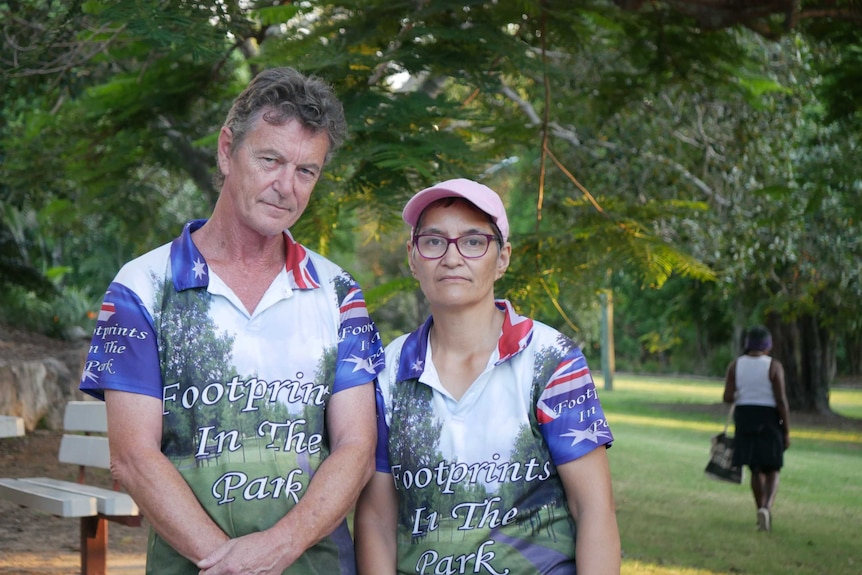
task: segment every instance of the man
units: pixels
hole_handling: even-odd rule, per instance
[[[299,219],[329,157],[343,139],[346,125],[341,105],[326,84],[287,68],[262,71],[236,100],[218,137],[217,157],[221,192],[210,219],[189,222],[179,238],[125,265],[107,291],[83,375],[81,389],[106,401],[113,474],[133,497],[152,526],[146,572],[161,575],[172,574],[355,573],[355,561],[345,517],[372,471],[376,437],[373,380],[384,363],[379,334],[368,315],[361,290],[352,277],[331,262],[296,243],[287,230]]]

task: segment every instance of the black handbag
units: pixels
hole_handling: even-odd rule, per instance
[[[743,467],[734,467],[732,464],[734,445],[734,438],[727,435],[728,427],[732,417],[734,406],[731,406],[725,426],[723,431],[715,435],[711,438],[711,444],[709,461],[705,469],[705,473],[708,478],[737,484],[741,484],[743,480]]]

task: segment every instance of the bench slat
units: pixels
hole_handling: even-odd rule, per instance
[[[107,419],[105,405],[103,401],[69,401],[64,412],[64,431],[92,432],[101,433],[107,433]]]
[[[59,462],[110,469],[110,457],[107,437],[99,436],[90,436],[67,434],[62,437],[58,458]]]
[[[86,517],[96,515],[98,511],[96,498],[90,496],[62,491],[31,483],[21,479],[0,479],[0,496],[17,504],[22,505],[61,517]]]
[[[21,480],[33,485],[38,485],[66,492],[88,496],[96,499],[98,512],[109,516],[135,516],[140,514],[137,506],[128,494],[119,491],[83,484],[43,477],[34,477],[32,478],[25,478]]]
[[[23,418],[15,416],[0,416],[0,437],[12,437],[25,435],[25,427]]]

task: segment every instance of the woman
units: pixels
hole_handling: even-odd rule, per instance
[[[498,195],[488,187],[466,179],[454,179],[419,192],[404,206],[403,217],[413,230],[407,248],[410,267],[430,305],[431,316],[418,330],[395,339],[386,349],[386,368],[379,380],[377,470],[357,503],[355,531],[359,572],[366,575],[401,573],[619,574],[620,548],[606,448],[613,439],[583,355],[571,340],[550,327],[517,314],[508,302],[494,299],[494,283],[506,272],[511,254],[506,213]]]
[[[773,345],[770,331],[764,326],[754,326],[747,334],[744,354],[730,363],[727,370],[723,400],[727,403],[734,403],[735,436],[733,466],[748,465],[751,472],[751,487],[757,509],[757,526],[760,531],[771,532],[772,518],[772,509],[778,489],[780,471],[783,466],[783,452],[790,446],[789,429],[789,410],[785,387],[784,370],[780,362],[768,355]]]

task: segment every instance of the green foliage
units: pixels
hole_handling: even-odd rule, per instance
[[[617,317],[637,322],[617,349],[633,351],[624,360],[693,357],[682,350],[709,330],[709,319],[678,313],[645,315],[636,302],[657,295],[656,308],[690,310],[703,299],[726,311],[716,324],[726,345],[736,326],[763,312],[819,311],[832,334],[859,331],[859,129],[859,38],[852,23],[811,18],[776,42],[741,27],[723,27],[726,13],[691,18],[678,3],[652,3],[630,11],[618,2],[587,0],[574,7],[532,0],[497,2],[444,0],[425,3],[341,0],[285,4],[133,0],[129,2],[39,0],[16,4],[15,18],[4,18],[5,42],[0,72],[5,94],[0,120],[0,204],[33,215],[3,248],[6,257],[0,280],[36,282],[51,270],[65,270],[56,283],[99,295],[121,263],[176,236],[184,219],[207,216],[218,194],[212,183],[215,138],[231,100],[259,68],[289,64],[330,81],[345,104],[351,135],[328,169],[294,235],[318,251],[342,258],[362,281],[370,304],[387,335],[414,328],[426,312],[403,266],[401,207],[413,191],[446,177],[479,177],[503,194],[511,214],[515,259],[498,290],[522,309],[593,347],[597,340],[597,293],[621,280],[628,290],[618,302]],[[748,20],[750,27],[774,33],[784,14]],[[700,349],[696,369],[720,363]],[[655,355],[637,341],[650,341]]]
[[[679,276],[672,276],[661,290],[646,288],[624,272],[612,277],[615,298],[614,329],[617,336],[617,367],[623,371],[654,373],[687,373],[703,375],[722,375],[736,351],[727,341],[733,331],[733,318],[729,302],[713,289],[713,284]]]
[[[17,284],[10,284],[0,291],[0,323],[27,329],[58,339],[72,339],[81,337],[91,333],[94,326],[94,310],[98,309],[98,303],[88,294],[74,287],[69,287],[55,290],[50,296],[40,295]]]
[[[55,294],[54,286],[36,269],[26,260],[21,251],[18,241],[14,237],[4,221],[0,220],[0,288],[7,289],[18,286],[43,297],[49,297]]]

